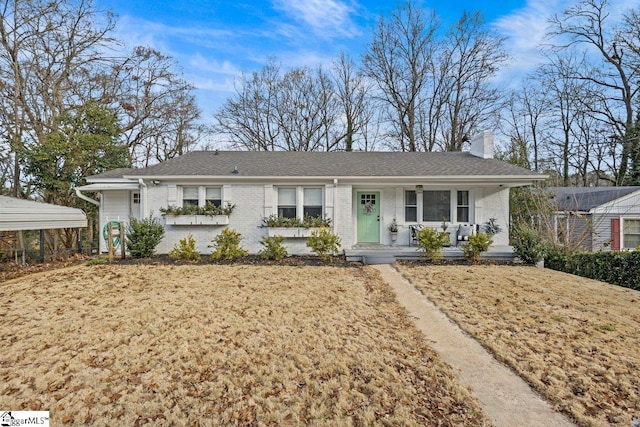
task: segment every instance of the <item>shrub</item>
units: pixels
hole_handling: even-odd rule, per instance
[[[491,237],[487,233],[480,232],[473,235],[469,236],[469,241],[462,246],[463,251],[463,255],[467,260],[474,261],[478,261],[480,258],[482,253],[487,251],[493,242]]]
[[[210,247],[214,248],[214,250],[210,256],[212,261],[223,260],[231,260],[243,257],[248,255],[248,252],[240,247],[240,242],[242,238],[241,234],[232,229],[224,228],[221,233],[214,238]]]
[[[169,253],[170,258],[183,260],[190,261],[199,261],[201,257],[200,253],[196,249],[196,243],[195,239],[191,233],[186,238],[180,239],[179,243],[175,245]]]
[[[127,246],[132,257],[139,258],[149,257],[153,255],[157,246],[164,236],[164,228],[156,219],[151,217],[138,220],[134,217],[130,217],[129,224],[127,228],[126,237]]]
[[[568,273],[590,278],[633,289],[640,290],[640,252],[615,251],[591,253],[576,253],[566,252],[559,249],[554,252],[550,250],[544,263],[550,268]]]
[[[431,260],[439,259],[442,255],[442,247],[446,244],[450,243],[450,237],[448,233],[438,231],[438,230],[430,228],[423,228],[416,233],[416,240],[418,245],[423,254],[423,256]]]
[[[320,227],[317,231],[313,231],[311,235],[307,239],[306,246],[310,248],[317,255],[324,261],[332,260],[332,255],[335,255],[339,250],[341,239],[335,234],[332,231],[329,227]]]
[[[85,261],[84,265],[87,266],[92,266],[105,264],[108,262],[108,258],[104,257],[95,257]]]
[[[556,270],[561,271],[568,271],[567,269],[572,252],[565,248],[551,244],[550,244],[545,247],[545,267]]]
[[[169,206],[166,208],[160,208],[160,211],[163,216],[194,215],[205,215],[209,216],[224,215],[230,216],[236,206],[227,202],[225,206],[216,206],[210,203],[203,207],[188,205],[190,206]]]
[[[331,218],[324,218],[320,216],[313,216],[305,215],[301,221],[298,217],[288,218],[274,214],[267,217],[262,218],[262,227],[302,227],[306,228],[325,227],[329,227],[331,223]]]
[[[532,265],[537,263],[543,259],[545,255],[545,248],[540,235],[536,230],[528,226],[522,226],[514,230],[512,241],[515,253],[524,263]]]
[[[285,238],[282,236],[276,236],[270,237],[264,236],[259,243],[265,248],[258,253],[261,258],[265,259],[276,260],[280,260],[288,256],[288,253],[286,249],[283,244]]]

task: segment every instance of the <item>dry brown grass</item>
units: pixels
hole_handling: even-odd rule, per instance
[[[481,425],[486,423],[479,406],[426,344],[390,291],[373,270],[365,268],[225,266],[105,266],[80,266],[24,277],[0,285],[2,348],[0,355],[0,409],[51,410],[52,425],[139,425]]]
[[[615,424],[629,427],[633,416],[640,417],[640,292],[550,270],[527,267],[487,266],[423,266],[401,265],[400,269],[405,276],[463,328],[515,370],[560,410],[570,415],[581,425],[594,426]]]

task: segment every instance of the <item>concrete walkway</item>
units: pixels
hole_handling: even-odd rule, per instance
[[[525,382],[508,368],[499,363],[476,341],[465,333],[421,293],[417,290],[391,265],[377,265],[373,267],[380,272],[383,279],[392,287],[400,303],[408,310],[416,325],[426,336],[429,344],[445,362],[452,366],[461,383],[469,387],[495,426],[551,426],[556,427],[573,425],[566,417],[553,411],[550,405],[539,397]]]

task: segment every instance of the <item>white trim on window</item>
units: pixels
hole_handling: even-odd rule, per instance
[[[621,250],[634,250],[640,247],[640,217],[622,217],[620,227],[620,246]]]
[[[303,220],[305,209],[321,207],[321,212],[320,216],[324,219],[326,212],[325,187],[320,185],[298,186],[289,186],[285,185],[274,187],[275,203],[275,213],[280,216],[282,208],[291,211],[295,206],[295,216]],[[283,191],[283,195],[280,197],[280,190],[296,190],[294,191]],[[281,197],[286,197],[285,204],[282,204]],[[307,191],[309,190],[318,190],[316,191]],[[316,204],[320,201],[320,205]],[[309,197],[312,200],[308,201]],[[307,196],[305,199],[305,193]],[[295,201],[293,197],[295,195]]]
[[[438,226],[442,223],[442,219],[424,220],[424,193],[450,191],[449,202],[449,217],[445,221],[450,224],[459,223],[470,223],[474,221],[473,214],[474,200],[472,190],[464,188],[447,189],[439,188],[432,188],[417,190],[414,188],[403,188],[403,202],[404,218],[406,223],[426,223]],[[468,218],[464,221],[458,220],[458,207],[468,208]],[[467,205],[458,205],[458,192],[466,192],[468,195]],[[415,210],[416,216],[416,221],[407,220],[407,208]],[[407,193],[415,193],[416,204],[407,204]]]
[[[180,206],[184,206],[185,199],[186,200],[196,201],[199,207],[205,207],[209,196],[212,196],[216,191],[212,190],[218,190],[220,207],[224,204],[225,200],[224,198],[225,194],[224,187],[220,185],[184,185],[179,187],[177,204]],[[190,203],[195,206],[196,203]]]

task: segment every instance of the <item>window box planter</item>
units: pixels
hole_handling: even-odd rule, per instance
[[[306,228],[302,227],[268,227],[268,236],[271,237],[278,236],[282,236],[286,238],[306,238],[310,237],[313,232],[319,230],[319,228],[315,227]]]
[[[165,223],[168,225],[229,225],[229,215],[179,215],[175,216],[167,215],[165,217]]]

